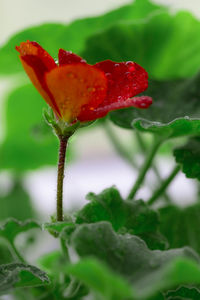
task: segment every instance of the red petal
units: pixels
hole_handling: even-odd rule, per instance
[[[42,72],[45,68],[45,70],[49,71],[57,66],[54,60],[37,42],[33,42],[27,41],[28,42],[23,42],[19,45],[21,46],[16,46],[16,50],[20,53],[20,57],[30,56],[34,56],[38,58],[39,61],[39,58],[43,66]]]
[[[125,108],[130,107],[134,107],[142,109],[148,108],[152,103],[152,98],[148,96],[141,96],[139,97],[134,97],[125,101],[124,100],[116,102],[114,102],[105,106],[101,106],[101,105],[97,108],[92,110],[87,108],[83,109],[82,110],[78,118],[79,120],[83,122],[95,120],[95,119],[104,117],[109,111],[113,111],[113,110]]]
[[[70,51],[66,51],[62,49],[59,49],[58,59],[59,61],[59,65],[71,64],[78,63],[85,63],[86,61],[82,59],[82,58],[75,54],[74,54]]]
[[[142,67],[137,64],[133,62],[117,63],[108,60],[96,64],[95,66],[100,69],[104,71],[106,76],[108,80],[108,87],[107,96],[105,100],[101,105],[102,107],[109,104],[131,98],[147,89],[148,85],[148,75],[146,71]]]
[[[58,115],[60,115],[60,112],[58,108],[54,98],[50,92],[46,84],[44,77],[45,74],[55,68],[57,68],[57,66],[54,60],[40,45],[35,42],[31,42],[27,41],[20,44],[20,46],[17,46],[16,49],[20,54],[20,58],[24,68],[27,74],[31,80],[34,85],[42,96]]]
[[[62,119],[70,123],[74,121],[80,113],[83,107],[87,105],[87,106],[95,108],[103,101],[106,95],[107,89],[107,80],[104,73],[100,70],[90,65],[86,64],[78,63],[60,66],[45,74],[47,84],[59,107],[61,114]]]

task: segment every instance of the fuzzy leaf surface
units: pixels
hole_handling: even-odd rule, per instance
[[[160,234],[158,230],[159,222],[159,217],[157,213],[153,210],[148,207],[142,200],[134,201],[124,201],[116,188],[112,187],[103,191],[103,192],[98,195],[91,193],[87,195],[87,199],[91,201],[81,209],[77,214],[76,223],[80,224],[87,223],[95,223],[101,221],[107,221],[111,223],[115,231],[121,233],[128,233],[133,234],[139,236],[144,239],[148,246],[152,249],[165,249],[166,243],[164,237]]]
[[[182,170],[188,178],[195,178],[199,180],[200,180],[200,137],[194,137],[189,140],[186,144],[181,147],[175,149],[174,151],[174,155],[177,163],[181,164],[182,168]]]
[[[44,272],[39,269],[35,267],[30,265],[26,265],[19,263],[10,263],[12,264],[8,264],[2,265],[0,267],[0,294],[5,294],[7,293],[14,288],[25,287],[32,287],[37,286],[44,285],[49,283],[49,280],[47,276]]]
[[[106,264],[115,272],[123,276],[132,284],[133,288],[137,294],[138,299],[147,299],[160,291],[164,291],[171,287],[175,287],[181,284],[200,283],[200,274],[199,257],[192,249],[185,247],[186,248],[167,250],[168,251],[152,250],[148,249],[145,243],[138,236],[132,236],[128,234],[124,235],[120,235],[114,232],[110,223],[106,222],[100,222],[98,223],[80,225],[72,235],[72,244],[79,256],[84,258],[91,257],[97,258]]]
[[[159,210],[160,214],[160,230],[167,239],[169,243],[170,248],[176,248],[185,246],[189,246],[196,250],[200,255],[200,204],[195,204],[190,206],[183,208],[171,205],[171,206],[164,207]]]
[[[173,291],[169,291],[166,295],[167,300],[177,300],[175,299],[189,300],[200,299],[200,292],[197,288],[193,287],[189,287],[183,286]]]

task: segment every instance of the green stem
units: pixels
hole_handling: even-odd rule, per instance
[[[139,145],[141,150],[144,153],[142,154],[146,154],[147,151],[145,142],[144,141],[141,136],[141,134],[137,131],[135,131],[135,134]],[[154,173],[161,184],[163,182],[162,177],[160,175],[159,171],[157,167],[153,162],[152,164],[152,168],[154,172]],[[166,202],[170,202],[170,198],[168,197],[167,193],[164,193],[163,196],[165,198]]]
[[[158,188],[150,199],[149,198],[148,204],[152,204],[156,202],[159,198],[169,185],[176,176],[180,170],[180,166],[179,165],[175,167],[167,179],[163,181],[162,185]]]
[[[65,160],[68,137],[62,136],[63,135],[59,136],[60,143],[59,156],[58,166],[57,175],[57,221],[63,221],[63,188],[64,172]]]
[[[63,254],[67,262],[70,262],[69,253],[68,249],[66,245],[66,240],[61,237],[60,239],[60,243]]]
[[[10,242],[10,244],[15,255],[18,259],[19,261],[25,264],[26,264],[26,262],[19,252],[15,246],[13,242]]]
[[[136,194],[138,190],[143,182],[147,172],[151,165],[154,158],[156,154],[158,149],[160,146],[162,142],[160,139],[156,139],[153,144],[147,157],[140,171],[139,175],[128,196],[127,200],[132,200]]]
[[[121,157],[125,158],[133,167],[137,169],[138,168],[137,165],[133,159],[132,155],[127,150],[120,142],[119,140],[114,133],[107,121],[105,121],[104,126],[105,131],[110,140]]]

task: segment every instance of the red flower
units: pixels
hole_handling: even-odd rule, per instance
[[[133,97],[147,89],[148,85],[148,76],[146,71],[140,66],[134,62],[116,63],[109,60],[103,61],[92,66],[88,64],[80,57],[70,52],[60,49],[58,56],[58,65],[54,60],[40,45],[35,42],[26,41],[15,47],[20,54],[21,61],[26,72],[34,85],[45,100],[50,105],[57,117],[69,123],[73,122],[77,120],[84,122],[94,120],[105,116],[109,111],[132,106],[139,108],[147,108],[152,102],[152,98],[145,96]]]

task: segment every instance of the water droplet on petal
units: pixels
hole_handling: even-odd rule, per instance
[[[107,78],[110,78],[111,77],[111,73],[107,73],[105,74]]]
[[[76,76],[72,73],[68,73],[67,76],[71,78],[74,78]]]
[[[135,70],[135,66],[133,62],[131,61],[127,61],[126,64],[129,68],[128,68],[130,72],[136,71]]]
[[[95,92],[96,90],[97,89],[93,87],[89,87],[88,89],[87,87],[88,92]]]
[[[122,96],[119,96],[117,97],[118,101],[119,101],[123,100]]]

